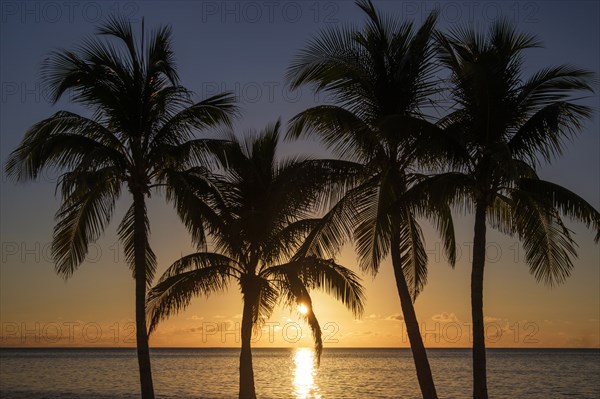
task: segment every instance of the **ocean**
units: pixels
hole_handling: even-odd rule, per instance
[[[258,397],[275,399],[296,398],[368,399],[379,398],[419,398],[419,392],[410,349],[356,349],[326,348],[318,368],[311,348],[279,349],[253,349],[255,380]],[[71,349],[5,349],[0,349],[0,398],[54,399],[89,398],[139,398],[137,363],[134,349],[125,348]],[[488,387],[491,398],[600,398],[600,349],[488,349]],[[163,349],[151,349],[155,391],[158,398],[236,398],[238,385],[238,349]],[[471,394],[470,349],[430,349],[428,351],[439,398],[468,398]]]

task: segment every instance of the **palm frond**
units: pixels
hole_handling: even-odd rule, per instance
[[[214,293],[224,291],[232,274],[231,260],[224,257],[213,257],[214,254],[195,254],[193,260],[194,268],[176,273],[171,273],[163,275],[158,284],[149,291],[146,304],[146,311],[149,317],[149,332],[154,331],[161,320],[167,319],[170,315],[175,314],[188,306],[194,296],[208,296]],[[169,270],[174,271],[181,268],[181,262],[171,266]]]
[[[253,312],[252,321],[255,329],[261,328],[264,323],[270,318],[274,309],[278,302],[280,293],[272,283],[267,279],[258,277],[256,280],[258,283],[258,296],[253,307]]]
[[[286,304],[291,308],[297,305],[303,305],[307,308],[307,312],[303,316],[308,323],[311,329],[315,343],[315,350],[317,357],[317,362],[320,363],[320,359],[323,347],[322,336],[322,332],[319,324],[314,312],[312,300],[309,291],[295,270],[290,270],[289,265],[283,265],[270,268],[265,274],[278,278],[277,281],[280,290],[285,297]]]
[[[113,170],[107,169],[94,172],[81,173],[76,176],[71,176],[69,184],[70,189],[56,215],[57,222],[55,226],[52,244],[52,254],[57,273],[65,278],[69,278],[75,270],[84,260],[88,250],[88,245],[99,238],[112,215],[116,199],[121,191],[120,182],[112,176]]]
[[[355,316],[360,317],[364,310],[365,297],[364,290],[360,282],[360,278],[352,271],[338,264],[334,260],[321,258],[314,256],[306,256],[308,257],[297,258],[285,264],[270,267],[263,272],[265,276],[287,283],[297,277],[299,278],[303,285],[307,290],[320,290],[332,296],[346,306]]]
[[[406,212],[397,220],[399,232],[399,246],[401,257],[400,259],[403,272],[412,297],[414,301],[425,285],[427,280],[427,254],[425,250],[423,233],[420,227],[410,212]]]
[[[354,40],[355,31],[350,25],[322,30],[317,37],[307,42],[305,48],[296,55],[286,73],[286,79],[293,90],[304,84],[313,84],[316,91],[332,89],[336,87],[337,82],[350,82],[353,78],[357,81],[363,72],[358,68],[352,57],[355,45]]]
[[[167,77],[172,86],[178,85],[179,79],[175,63],[172,47],[172,30],[170,26],[161,26],[152,32],[147,48],[146,63],[147,61],[146,74],[149,79],[156,76],[163,75]]]
[[[71,94],[72,101],[92,108],[98,116],[110,121],[114,126],[118,126],[121,131],[127,131],[134,127],[131,117],[134,112],[134,105],[138,105],[132,98],[139,98],[140,93],[134,82],[134,67],[126,54],[111,43],[94,38],[85,39],[81,46],[75,51],[64,50],[52,52],[42,65],[42,79],[54,102],[58,101],[66,92]],[[125,93],[135,97],[128,97]]]
[[[337,154],[341,156],[365,157],[372,153],[377,144],[377,139],[373,134],[371,128],[362,120],[350,111],[338,106],[326,105],[320,105],[303,111],[292,118],[290,122],[287,137],[294,138],[315,136],[319,138],[327,148],[331,149]]]
[[[151,285],[157,265],[157,261],[156,256],[151,248],[149,241],[150,227],[145,202],[143,205],[143,215],[136,215],[136,205],[135,203],[130,206],[119,225],[117,232],[123,247],[126,262],[132,271],[135,279],[136,257],[135,259],[136,251],[142,250],[139,247],[140,241],[137,240],[136,234],[142,234],[141,242],[143,243],[144,259],[144,264],[147,286]],[[136,217],[143,217],[144,226],[142,231],[136,231]]]
[[[362,190],[361,196],[357,198],[357,208],[358,216],[354,233],[355,250],[359,259],[360,268],[364,271],[370,271],[373,275],[377,274],[381,261],[386,257],[389,252],[393,221],[390,213],[392,204],[395,204],[395,199],[391,192],[390,187],[386,185],[385,180],[382,182],[374,181],[369,184],[365,184],[361,186]]]
[[[438,204],[432,203],[427,209],[426,216],[432,221],[442,240],[442,243],[446,257],[451,266],[454,267],[456,262],[456,240],[455,236],[454,223],[451,210],[449,204]]]
[[[107,18],[105,23],[99,27],[97,31],[98,35],[104,35],[111,36],[121,41],[127,48],[129,55],[129,60],[136,73],[141,73],[140,69],[142,61],[140,58],[139,51],[136,47],[135,39],[132,28],[131,22],[122,16],[116,15],[112,15]]]
[[[590,107],[562,101],[558,101],[540,108],[523,123],[508,143],[510,149],[515,156],[524,158],[533,164],[537,163],[540,156],[545,162],[550,162],[556,157],[562,155],[566,142],[573,138],[582,127],[585,119],[591,118],[592,114]]]
[[[184,171],[163,170],[166,187],[166,199],[174,205],[179,216],[191,234],[193,242],[200,246],[205,245],[207,229],[212,231],[225,228],[223,224],[227,222],[224,215],[219,215],[214,206],[222,206],[223,201],[217,188],[211,178],[211,173],[205,168],[198,167]]]
[[[95,121],[72,113],[62,111],[36,124],[29,129],[20,145],[10,155],[5,167],[6,173],[18,181],[24,181],[37,178],[41,170],[47,168],[60,170],[77,168],[84,161],[89,166],[85,169],[101,168],[110,165],[126,169],[128,162],[120,149],[121,144],[111,132]]]
[[[323,348],[322,331],[319,323],[314,311],[312,300],[309,293],[306,293],[301,300],[308,310],[304,316],[311,329],[315,345],[315,350],[317,357],[317,366],[319,366]]]
[[[595,231],[595,240],[597,243],[600,239],[600,213],[590,204],[578,195],[563,187],[554,183],[538,179],[520,179],[518,186],[521,191],[529,193],[539,199],[551,204],[552,208],[557,210],[570,219],[583,223],[588,227]]]
[[[223,254],[208,252],[197,252],[183,257],[172,264],[163,274],[159,280],[161,282],[166,279],[188,271],[205,268],[216,265],[223,265],[227,266],[229,275],[236,278],[244,271],[238,261]]]
[[[544,68],[536,72],[523,83],[519,89],[519,98],[521,105],[526,109],[539,109],[558,102],[563,102],[572,97],[573,92],[578,91],[594,92],[591,83],[596,75],[593,72],[570,65],[565,64],[557,66]]]
[[[303,239],[302,244],[296,251],[295,257],[315,256],[323,258],[333,258],[342,248],[345,243],[351,241],[358,217],[357,206],[360,202],[360,196],[365,192],[365,186],[361,185],[346,192],[343,198],[339,199],[325,215],[318,219],[308,219],[298,222],[307,227]]]
[[[274,248],[280,248],[279,232],[287,228],[291,221],[309,218],[315,214],[319,214],[326,211],[340,200],[350,188],[356,185],[361,180],[364,169],[362,165],[347,161],[326,159],[312,160],[292,160],[279,162],[273,179],[269,185],[269,199],[268,212],[272,231],[268,240],[272,243]],[[295,250],[298,246],[302,237],[298,237],[295,244],[290,250]],[[338,222],[340,221],[339,217],[344,215],[338,213]],[[293,243],[288,240],[288,244]]]
[[[175,145],[179,145],[192,138],[194,130],[204,130],[221,126],[230,126],[232,122],[232,118],[237,115],[238,109],[235,103],[235,96],[231,93],[226,92],[214,96],[189,106],[181,110],[174,115],[168,115],[168,118],[162,122],[162,126],[158,127],[156,132],[153,136],[150,144],[151,154],[161,151],[161,146],[166,144]]]
[[[545,199],[541,201],[523,190],[513,190],[512,197],[515,204],[513,208],[513,217],[516,229],[523,244],[527,263],[531,272],[537,280],[551,286],[562,283],[570,274],[573,267],[572,258],[577,256],[574,243],[569,231],[564,225],[558,214],[548,207]]]
[[[515,229],[513,217],[513,207],[514,205],[512,200],[504,195],[495,195],[493,203],[488,207],[487,214],[487,221],[493,228],[511,236],[515,233]]]

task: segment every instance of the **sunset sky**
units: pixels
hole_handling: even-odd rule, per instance
[[[175,49],[182,84],[195,92],[198,99],[231,89],[240,97],[243,115],[236,125],[237,133],[247,128],[261,128],[280,117],[284,121],[320,100],[306,90],[290,93],[285,88],[284,73],[291,59],[309,38],[323,28],[341,23],[360,23],[362,16],[353,2],[292,2],[153,1],[147,2],[103,2],[2,2],[0,36],[0,154],[2,165],[31,125],[61,109],[85,112],[64,100],[53,106],[39,84],[40,64],[49,51],[58,48],[71,48],[94,31],[101,19],[116,11],[135,20],[138,28],[143,16],[147,27],[172,24]],[[91,247],[87,262],[66,282],[55,274],[50,255],[53,217],[59,202],[54,195],[56,174],[47,173],[41,181],[17,185],[1,177],[0,346],[134,346],[134,283],[116,238],[116,228],[131,199],[124,195],[104,236]],[[489,231],[484,301],[489,347],[600,347],[600,247],[593,242],[593,234],[581,225],[572,224],[580,252],[572,275],[564,285],[552,288],[536,283],[524,262],[524,252],[517,240]],[[526,72],[567,62],[599,73],[600,67],[600,5],[597,1],[503,2],[415,2],[375,1],[376,7],[419,22],[438,4],[441,8],[438,28],[474,23],[482,27],[503,16],[516,22],[521,30],[536,34],[546,48],[527,51]],[[415,305],[427,347],[468,347],[470,326],[470,259],[473,217],[457,215],[455,221],[459,258],[454,270],[446,263],[440,243],[429,224],[423,222],[430,262],[428,283]],[[317,293],[312,300],[323,329],[326,347],[409,347],[390,264],[386,260],[378,276],[362,275],[367,295],[366,312],[359,321],[332,299]],[[161,324],[150,340],[151,346],[240,346],[235,326],[241,322],[242,302],[238,287],[232,284],[227,293],[209,299],[195,299],[187,310]],[[598,209],[600,205],[600,135],[597,94],[581,102],[595,106],[595,113],[563,158],[540,170],[541,176],[575,191]],[[153,196],[150,202],[151,244],[159,259],[159,276],[174,260],[193,251],[188,234],[162,196]],[[293,310],[278,308],[253,346],[311,346],[310,331]],[[294,153],[324,155],[317,142],[285,143],[282,155]],[[339,257],[339,262],[359,273],[356,257],[349,245]]]

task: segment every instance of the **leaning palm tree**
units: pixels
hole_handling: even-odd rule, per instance
[[[402,23],[396,19],[379,15],[370,1],[357,1],[358,6],[366,13],[367,21],[363,29],[350,27],[329,29],[308,43],[293,62],[287,75],[292,88],[313,84],[316,92],[326,93],[338,104],[317,106],[303,111],[292,119],[289,136],[315,135],[341,157],[355,161],[363,177],[326,216],[323,225],[327,241],[333,235],[328,226],[335,225],[344,226],[342,233],[351,225],[361,268],[376,274],[383,259],[390,253],[400,300],[423,398],[437,398],[436,391],[414,308],[412,303],[425,284],[427,275],[427,259],[422,232],[417,221],[418,216],[433,217],[442,233],[449,258],[454,262],[454,246],[453,229],[449,209],[444,205],[433,207],[423,203],[411,188],[417,180],[417,172],[421,165],[431,165],[432,158],[429,150],[441,135],[440,130],[424,118],[422,109],[435,89],[432,36],[436,19],[436,13],[431,13],[421,27],[415,30],[411,22]],[[349,210],[354,210],[356,221],[348,220]],[[318,242],[320,233],[313,233],[313,241]]]
[[[19,147],[11,154],[6,166],[6,173],[20,182],[36,178],[45,167],[64,171],[59,181],[62,203],[57,213],[52,244],[52,253],[57,273],[68,279],[84,260],[90,243],[97,240],[112,217],[115,203],[125,187],[134,201],[119,225],[118,233],[124,247],[126,259],[135,279],[136,338],[142,398],[154,398],[145,315],[146,287],[151,283],[156,265],[156,258],[149,245],[149,221],[147,215],[146,200],[157,186],[165,186],[170,199],[178,204],[183,201],[178,195],[186,183],[178,173],[183,169],[208,161],[206,140],[194,140],[193,131],[228,123],[235,110],[233,96],[223,94],[193,104],[191,93],[179,84],[171,44],[171,29],[163,26],[148,36],[142,28],[142,39],[136,42],[130,22],[114,16],[99,28],[98,35],[85,40],[75,51],[63,50],[52,53],[44,64],[43,75],[55,102],[68,92],[74,102],[91,111],[89,117],[62,110],[30,128]],[[188,222],[191,216],[185,212],[185,207],[177,206],[179,212]]]
[[[266,128],[261,134],[248,137],[242,143],[232,136],[234,144],[226,153],[227,169],[215,172],[210,181],[214,191],[206,190],[204,182],[200,184],[200,192],[196,193],[199,213],[203,214],[208,231],[215,242],[214,253],[203,247],[201,251],[179,259],[166,271],[149,294],[147,307],[150,319],[150,332],[156,327],[159,321],[186,307],[195,295],[208,296],[212,293],[225,290],[230,281],[238,282],[243,299],[239,393],[239,398],[256,398],[251,351],[251,339],[252,329],[268,319],[279,300],[292,307],[302,304],[307,310],[305,317],[313,333],[318,359],[322,350],[321,330],[313,309],[310,291],[314,289],[322,290],[338,299],[357,316],[363,312],[364,294],[358,278],[352,271],[337,264],[333,259],[320,256],[319,245],[306,244],[305,239],[320,220],[311,216],[324,199],[324,195],[337,180],[336,176],[345,176],[339,172],[346,169],[343,161],[303,160],[299,158],[277,161],[276,154],[279,132],[279,123]]]
[[[593,227],[600,238],[600,214],[587,202],[567,189],[538,178],[535,167],[542,161],[549,162],[563,151],[565,143],[581,129],[583,121],[591,116],[591,108],[573,103],[573,94],[583,91],[591,91],[590,80],[593,73],[567,65],[542,69],[527,78],[523,77],[523,50],[540,46],[534,37],[517,31],[504,20],[492,25],[488,35],[481,34],[472,29],[457,29],[449,35],[437,35],[440,61],[451,71],[451,95],[455,103],[454,110],[440,122],[453,142],[454,160],[462,160],[462,165],[449,173],[441,174],[429,181],[439,200],[453,200],[471,204],[475,212],[471,284],[473,343],[473,397],[487,399],[485,340],[484,332],[483,289],[487,223],[504,233],[517,236],[522,241],[530,270],[537,280],[552,285],[563,282],[569,275],[573,267],[572,259],[576,254],[573,238],[561,219],[561,214]]]

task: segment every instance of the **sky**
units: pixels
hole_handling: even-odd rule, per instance
[[[308,39],[327,27],[364,20],[357,7],[351,1],[258,1],[40,2],[4,1],[0,3],[0,160],[2,165],[31,125],[61,109],[83,112],[66,99],[52,105],[39,80],[40,64],[51,50],[72,47],[94,32],[99,22],[116,12],[130,18],[139,29],[142,16],[147,27],[172,24],[175,54],[182,84],[195,92],[197,100],[224,90],[233,90],[241,101],[243,116],[236,124],[236,132],[262,127],[280,117],[284,123],[295,114],[321,101],[306,89],[289,93],[283,76],[290,61]],[[116,236],[116,228],[131,199],[125,196],[118,204],[113,220],[100,240],[92,245],[86,261],[67,282],[54,273],[50,250],[54,214],[59,204],[55,194],[56,173],[48,172],[38,182],[16,185],[3,175],[0,180],[1,259],[0,272],[0,346],[134,346],[134,283]],[[593,241],[593,233],[576,224],[569,224],[580,247],[572,275],[563,285],[552,288],[536,283],[524,261],[524,251],[516,239],[489,232],[483,310],[487,321],[486,335],[489,347],[600,347],[600,249]],[[537,35],[546,47],[526,52],[526,75],[546,66],[568,63],[600,72],[600,3],[594,1],[482,2],[374,1],[379,9],[420,23],[435,6],[440,10],[439,29],[472,24],[484,29],[498,17],[513,20],[521,30]],[[423,222],[430,262],[428,283],[415,305],[426,347],[468,347],[470,343],[470,256],[473,220],[471,215],[457,215],[455,221],[459,257],[454,270],[445,262],[440,243],[431,226]],[[364,317],[356,320],[342,305],[322,294],[314,294],[313,303],[324,330],[325,347],[409,347],[390,263],[387,259],[376,276],[362,275],[367,297]],[[187,309],[160,325],[149,341],[153,347],[238,346],[242,304],[236,285],[232,285],[227,293],[207,299],[195,299]],[[598,209],[600,205],[600,157],[598,84],[593,95],[580,101],[595,108],[594,114],[562,158],[540,170],[541,176],[575,191]],[[159,259],[159,274],[178,258],[192,252],[189,236],[169,204],[161,196],[153,196],[150,202],[151,244]],[[254,346],[311,346],[310,330],[292,310],[280,307],[255,338]],[[282,155],[297,153],[321,156],[326,154],[316,142],[284,143]],[[338,261],[360,274],[351,246],[341,253]]]

